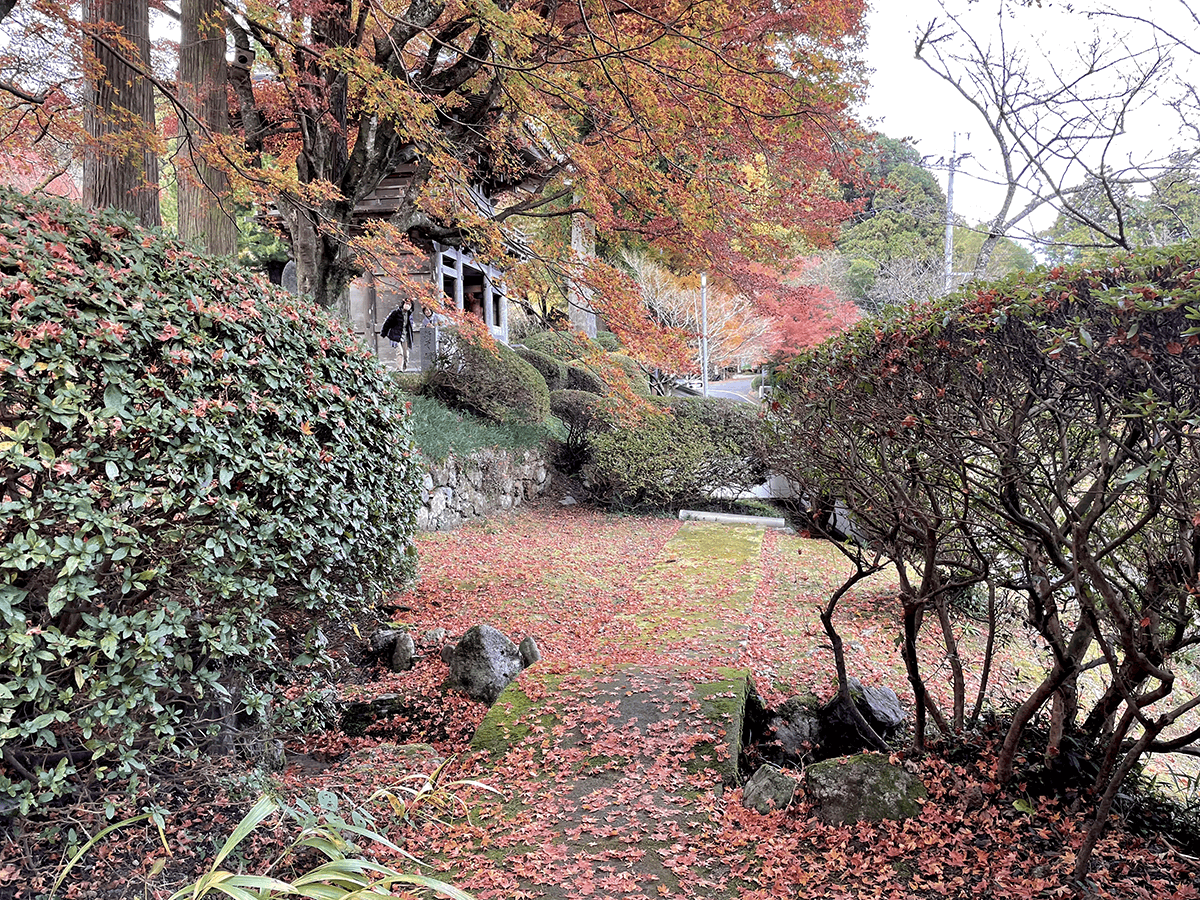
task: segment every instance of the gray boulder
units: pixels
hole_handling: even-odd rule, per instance
[[[851,676],[847,680],[851,695],[859,709],[871,725],[881,736],[886,737],[895,732],[896,728],[904,721],[905,714],[900,706],[898,697],[894,691],[886,687],[872,687],[863,685],[860,680]]]
[[[784,760],[790,762],[799,762],[808,758],[812,750],[821,743],[821,725],[818,713],[803,698],[792,698],[781,705],[769,719],[768,726],[778,744]]]
[[[808,766],[805,773],[807,795],[815,804],[817,817],[827,824],[837,825],[861,821],[902,820],[919,814],[920,808],[918,801],[927,795],[924,784],[902,768],[890,764],[884,756],[876,753],[862,753],[828,760]]]
[[[370,635],[368,642],[369,653],[378,657],[390,655],[400,631],[393,629],[379,628]]]
[[[526,636],[521,642],[518,649],[523,663],[523,666],[527,668],[540,660],[541,656],[540,650],[533,636]]]
[[[905,716],[895,692],[885,687],[876,688],[865,686],[857,678],[849,677],[846,682],[854,706],[877,735],[886,741],[894,737]],[[842,702],[840,694],[836,694],[819,710],[820,722],[821,748],[824,756],[838,756],[852,753],[869,746],[862,734],[850,708]]]
[[[407,631],[402,631],[396,637],[391,660],[391,670],[397,672],[408,671],[412,669],[417,658],[415,643]]]
[[[521,654],[517,646],[504,634],[490,625],[471,626],[455,648],[449,664],[453,679],[472,699],[492,705],[503,690],[523,669]]]
[[[786,808],[792,801],[795,794],[796,782],[777,767],[768,764],[761,766],[747,782],[743,789],[742,805],[764,814]]]
[[[438,647],[447,637],[446,629],[438,627],[427,631],[421,636],[421,643],[424,645]]]

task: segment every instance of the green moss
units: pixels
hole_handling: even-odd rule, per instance
[[[742,747],[742,727],[748,698],[753,688],[750,670],[722,667],[717,670],[720,680],[697,684],[693,693],[704,715],[724,730],[723,744],[724,752],[719,752],[714,745],[697,745],[693,758],[688,760],[688,770],[692,773],[708,768],[716,771],[724,784],[732,786],[739,782],[738,761]]]
[[[513,745],[527,738],[532,732],[531,722],[535,719],[543,726],[551,725],[555,717],[549,713],[538,716],[530,714],[534,704],[521,687],[518,679],[510,683],[497,699],[477,728],[471,743],[471,749],[484,752],[492,756],[501,755]],[[549,694],[555,693],[561,681],[561,676],[544,676],[542,680]]]

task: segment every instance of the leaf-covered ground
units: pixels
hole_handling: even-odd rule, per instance
[[[915,763],[932,795],[918,821],[847,827],[821,826],[804,799],[788,811],[763,817],[740,806],[740,790],[721,786],[718,761],[696,751],[715,739],[700,687],[744,666],[768,703],[808,690],[826,697],[832,689],[832,659],[815,612],[846,568],[834,549],[822,543],[770,532],[544,510],[490,526],[486,535],[467,530],[422,541],[423,580],[408,597],[413,628],[488,621],[518,637],[531,632],[542,642],[547,659],[522,675],[522,705],[509,717],[529,730],[496,757],[464,759],[463,771],[503,789],[505,802],[478,800],[471,821],[428,825],[415,843],[431,852],[438,868],[482,897],[880,897],[1057,896],[1065,894],[1084,822],[1049,803],[1013,806],[1024,794],[999,792],[989,781],[990,751],[986,741],[950,761],[934,757]],[[1100,897],[1195,897],[1197,867],[1164,843],[1146,844],[1116,829],[1097,855],[1091,886]],[[851,671],[869,682],[889,684],[912,706],[895,646],[894,585],[881,576],[847,598],[837,620],[851,656]],[[999,665],[998,696],[1021,673],[1019,641],[1014,641]],[[937,668],[939,649],[931,635],[924,649],[928,666]],[[655,713],[627,699],[640,693],[659,705]],[[978,652],[982,634],[968,634],[964,653]]]
[[[672,519],[617,517],[549,505],[479,526],[420,537],[421,579],[413,589],[394,597],[398,618],[417,636],[440,626],[456,636],[476,622],[489,622],[515,638],[534,634],[544,655],[499,702],[500,733],[480,735],[488,750],[468,749],[486,709],[440,687],[449,671],[431,651],[412,672],[344,686],[347,698],[390,693],[407,699],[408,711],[362,739],[330,733],[288,740],[292,760],[277,785],[285,797],[339,796],[344,808],[359,804],[432,871],[484,898],[763,898],[1058,897],[1072,894],[1068,878],[1086,821],[1047,801],[1030,802],[1021,785],[999,792],[989,780],[992,750],[987,737],[947,755],[907,761],[931,791],[920,817],[906,822],[836,827],[821,825],[804,797],[786,811],[764,816],[742,808],[723,731],[746,669],[768,704],[803,691],[827,697],[832,688],[832,661],[816,613],[845,566],[829,545],[772,532],[680,523]],[[226,761],[207,770],[166,772],[144,796],[168,808],[169,856],[152,829],[137,825],[103,842],[64,887],[65,897],[163,896],[198,870],[250,801],[245,764]],[[1116,823],[1096,854],[1087,890],[1096,897],[1197,898],[1200,867],[1164,840],[1134,837]],[[893,687],[911,707],[893,638],[896,622],[888,579],[880,576],[846,599],[837,616],[853,675]],[[425,815],[406,824],[370,795],[457,753],[448,778],[481,780],[500,794],[462,786],[431,797]],[[45,840],[26,830],[1,845],[0,896],[44,897],[50,858]],[[994,686],[998,699],[1033,674],[1026,647],[1014,636],[1005,650]],[[259,866],[285,832],[281,826],[259,833],[238,864]],[[96,810],[74,810],[62,825],[90,835],[103,823]],[[939,664],[939,648],[931,636],[923,652],[931,669]],[[977,652],[981,634],[969,635],[964,653]],[[398,745],[420,741],[434,749],[414,752]]]

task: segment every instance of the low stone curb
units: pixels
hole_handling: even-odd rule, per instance
[[[710,522],[721,524],[744,525],[783,530],[789,533],[795,533],[783,517],[775,517],[757,516],[690,510],[683,509],[679,511],[679,519]]]

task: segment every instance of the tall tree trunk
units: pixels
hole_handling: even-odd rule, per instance
[[[237,224],[228,200],[229,180],[225,170],[212,164],[206,154],[213,150],[213,138],[230,133],[228,117],[225,12],[219,0],[182,0],[179,66],[179,94],[184,107],[195,119],[180,115],[180,152],[178,156],[179,233],[182,238],[217,256],[234,256],[237,248]]]
[[[338,223],[349,219],[349,214],[344,210],[332,209],[314,209],[286,198],[280,198],[278,206],[288,230],[296,268],[298,292],[311,297],[314,302],[327,309],[335,309],[348,316],[348,292],[350,284],[358,271],[345,241],[333,230],[322,228],[322,221]]]
[[[149,15],[147,0],[83,0],[83,21],[93,38],[91,49],[95,64],[84,120],[90,141],[84,160],[83,199],[87,209],[117,208],[132,213],[145,226],[161,225],[158,191],[159,176],[153,86],[146,75],[150,66]]]

